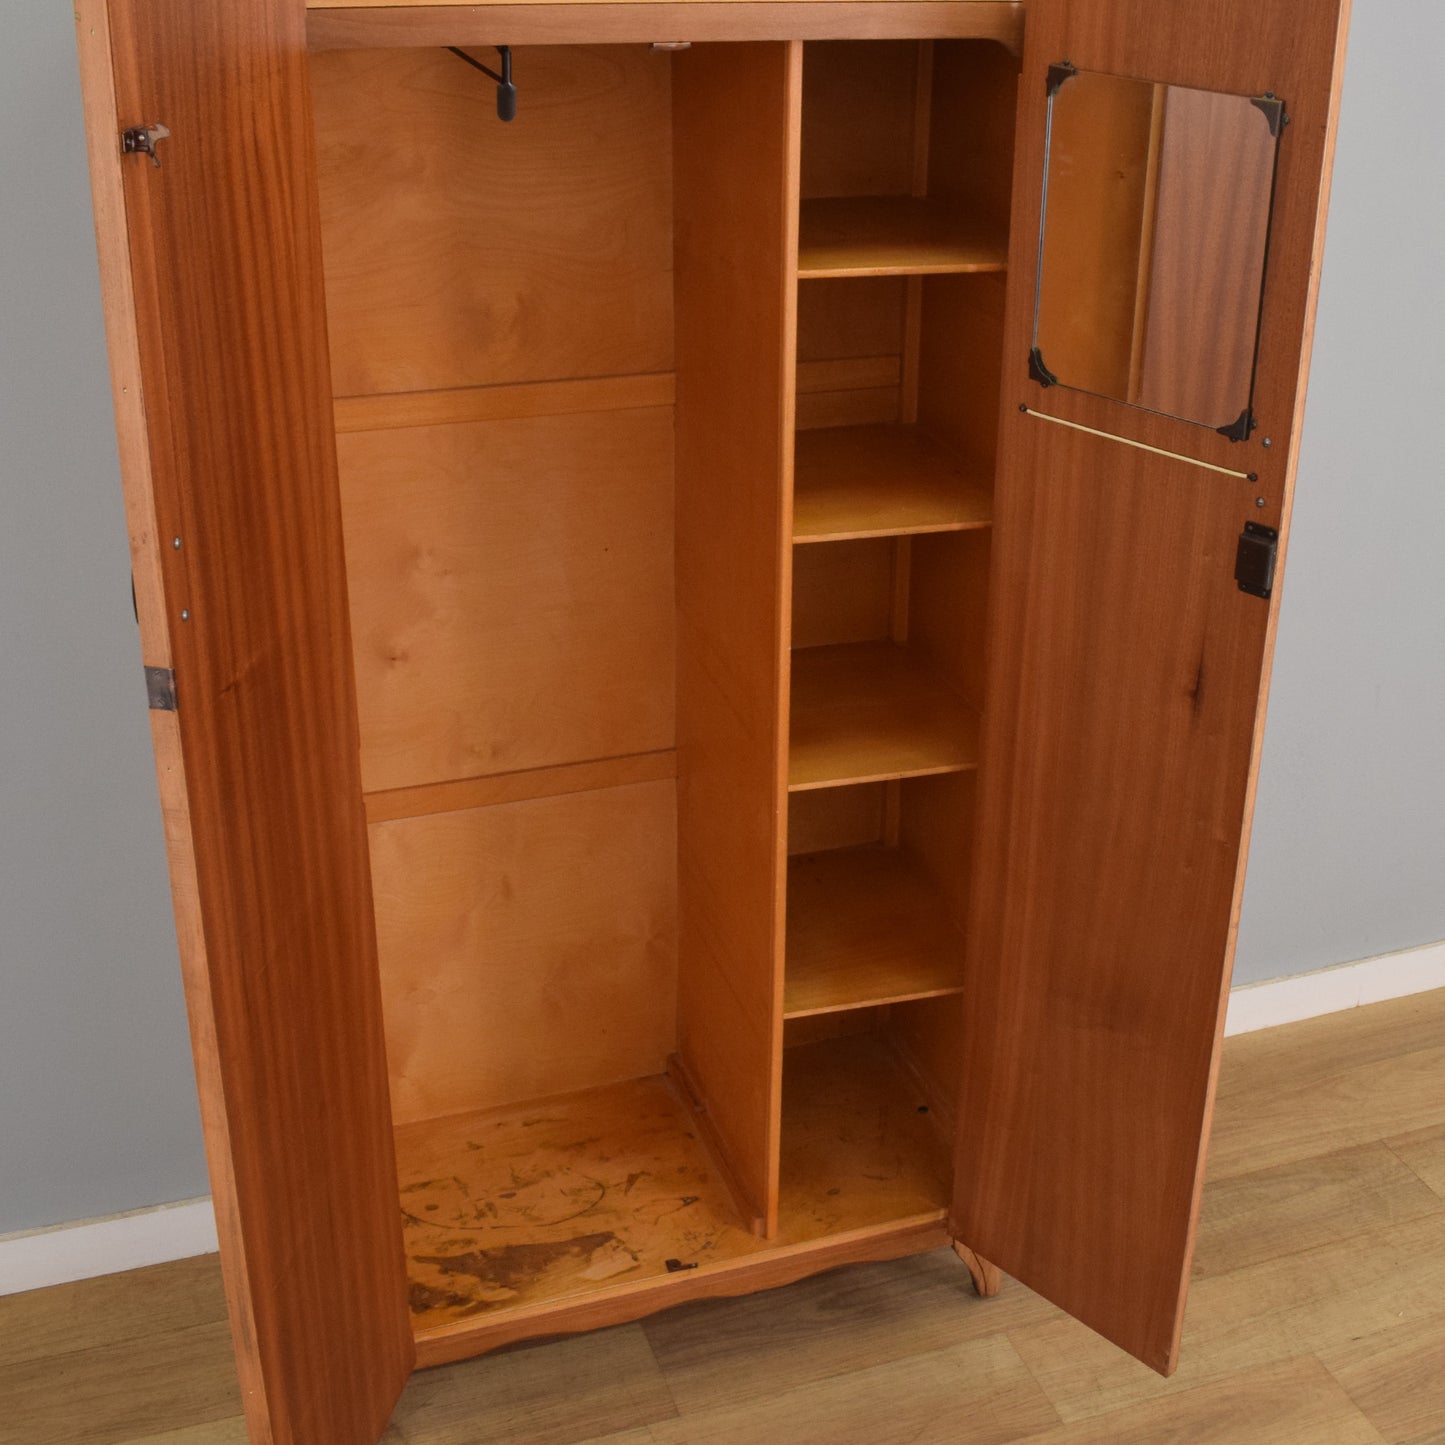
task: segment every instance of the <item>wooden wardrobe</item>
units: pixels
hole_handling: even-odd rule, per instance
[[[79,39],[136,598],[200,1094],[234,1338],[252,1439],[313,1445],[376,1441],[411,1368],[951,1243],[982,1295],[1009,1273],[1163,1373],[1175,1366],[1238,911],[1318,275],[1347,0],[621,0],[617,3],[312,4],[299,0],[78,0]],[[1249,406],[1235,431],[1171,416],[1135,374],[1160,325],[1184,326],[1183,392],[1220,375],[1225,299],[1200,312],[1198,258],[1243,204],[1233,175],[1147,240],[1129,244],[1123,329],[1094,305],[1101,242],[1086,214],[1105,190],[1166,209],[1165,87],[1249,99],[1270,124],[1264,281],[1226,299],[1249,316]],[[1094,160],[1049,161],[1060,95],[1081,115],[1091,76],[1139,82],[1148,165],[1111,160],[1131,119],[1100,104]],[[517,119],[500,119],[498,83],[506,46]]]

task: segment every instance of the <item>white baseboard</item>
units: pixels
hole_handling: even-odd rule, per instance
[[[137,1210],[111,1217],[59,1225],[45,1229],[0,1236],[0,1296],[209,1253],[218,1250],[216,1223],[209,1197]]]
[[[1231,991],[1226,1021],[1225,1036],[1232,1036],[1445,987],[1445,941],[1308,973],[1236,988]]]
[[[210,1199],[199,1199],[36,1231],[0,1237],[0,1296],[213,1252],[219,1247]],[[1231,1036],[1349,1009],[1366,1004],[1445,987],[1445,946],[1442,942],[1296,976],[1236,988],[1231,992],[1225,1033]]]

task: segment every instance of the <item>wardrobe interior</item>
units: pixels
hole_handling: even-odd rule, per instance
[[[330,343],[364,785],[404,1236],[418,1333],[670,1272],[946,1214],[955,1152],[957,1049],[980,717],[1017,57],[992,41],[908,41],[518,47],[512,57],[519,113],[501,123],[492,82],[443,48],[317,51],[311,61]]]

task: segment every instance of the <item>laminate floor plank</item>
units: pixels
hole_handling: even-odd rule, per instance
[[[226,1305],[216,1256],[206,1255],[151,1268],[141,1269],[0,1297],[0,1367],[31,1359],[53,1358],[101,1346],[113,1346],[129,1340],[226,1321]]]
[[[1385,1439],[1316,1358],[1305,1356],[1187,1391],[1177,1392],[1096,1418],[1083,1425],[1066,1425],[1029,1437],[1019,1445],[1162,1445],[1164,1441],[1184,1445],[1242,1445],[1246,1442],[1307,1442],[1311,1445],[1384,1445]]]
[[[784,1442],[788,1445],[834,1445],[841,1440],[881,1445],[1008,1445],[1023,1431],[1045,1429],[1059,1420],[1026,1366],[1001,1335],[990,1334],[950,1349],[906,1357],[780,1392],[768,1389],[743,1402],[690,1414],[653,1426],[646,1438],[653,1445],[736,1445],[740,1442]]]
[[[1438,1318],[1445,1293],[1445,1217],[1435,1214],[1358,1237],[1347,1236],[1324,1245],[1193,1283],[1186,1315],[1180,1367],[1169,1382],[1067,1317],[1009,1335],[1065,1421],[1083,1421],[1168,1393],[1235,1378],[1253,1369],[1337,1347],[1356,1337],[1402,1322]]]
[[[244,1419],[239,1414],[224,1419],[133,1438],[120,1445],[249,1445]]]
[[[1445,1311],[1435,1317],[1416,1320],[1352,1340],[1321,1354],[1322,1363],[1391,1445],[1441,1445],[1445,1440]]]
[[[1218,1100],[1258,1102],[1260,1092],[1286,1081],[1293,1087],[1307,1087],[1365,1065],[1439,1047],[1445,1036],[1445,988],[1237,1036],[1228,1040],[1218,1086]]]
[[[690,1304],[617,1329],[518,1347],[414,1376],[402,1398],[385,1445],[706,1445],[872,1445],[982,1442],[1291,1445],[1445,1445],[1445,990],[1227,1041],[1180,1371],[1166,1382],[1011,1280],[995,1300],[978,1300],[951,1250],[838,1270],[768,1294]],[[241,1445],[245,1438],[214,1256],[0,1300],[0,1445]]]
[[[1445,1045],[1375,1060],[1325,1075],[1302,1085],[1280,1073],[1272,1086],[1262,1077],[1259,1090],[1242,1108],[1231,1107],[1239,1096],[1220,1101],[1208,1165],[1209,1177],[1216,1180],[1380,1139],[1385,1136],[1445,1124]]]
[[[1033,1293],[1009,1284],[991,1301],[974,1296],[967,1271],[951,1250],[939,1250],[892,1262],[848,1268],[805,1280],[787,1289],[726,1301],[704,1301],[654,1316],[641,1322],[683,1417],[724,1410],[765,1390],[771,1396],[829,1380],[841,1382],[857,1371],[955,1346],[1006,1330],[1065,1319],[1061,1312]]]
[[[0,1445],[119,1445],[155,1429],[220,1420],[240,1412],[240,1393],[230,1353],[228,1325],[223,1320],[44,1358],[26,1360],[0,1368]]]
[[[675,1417],[677,1413],[665,1381],[639,1326],[632,1324],[538,1345],[525,1345],[497,1353],[488,1360],[484,1384],[475,1360],[419,1372],[410,1379],[382,1445],[544,1445],[571,1445],[597,1434],[616,1433]]]
[[[1445,1200],[1445,1123],[1391,1137],[1384,1141],[1387,1147],[1441,1198]]]
[[[1383,1142],[1373,1142],[1210,1182],[1203,1199],[1193,1265],[1194,1279],[1214,1276],[1373,1231],[1379,1228],[1442,1212],[1445,1202],[1414,1169]]]

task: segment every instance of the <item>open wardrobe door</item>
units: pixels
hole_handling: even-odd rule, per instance
[[[250,1439],[282,1445],[356,1445],[379,1437],[412,1363],[359,764],[325,327],[302,5],[283,0],[81,0],[77,18],[126,507],[186,993],[224,1272]]]
[[[1030,0],[1019,106],[979,826],[971,916],[954,1231],[958,1240],[1162,1373],[1176,1362],[1235,938],[1317,286],[1349,0]]]

